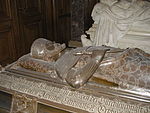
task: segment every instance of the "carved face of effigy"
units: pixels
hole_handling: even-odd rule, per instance
[[[35,58],[41,59],[47,61],[54,61],[59,57],[55,57],[60,55],[58,54],[60,54],[62,50],[64,50],[66,46],[64,45],[66,44],[62,44],[56,43],[42,38],[38,38],[40,39],[35,40],[33,44],[32,43],[31,52],[31,56]]]

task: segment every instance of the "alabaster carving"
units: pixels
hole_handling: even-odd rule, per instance
[[[122,90],[106,90],[110,88],[106,87],[100,87],[98,88],[96,84],[92,87],[92,90],[89,86],[84,89],[78,90],[73,90],[67,86],[65,86],[61,84],[58,85],[56,82],[55,86],[53,82],[49,82],[49,84],[46,83],[46,81],[43,81],[29,80],[25,77],[20,77],[18,78],[14,73],[10,73],[12,74],[5,72],[7,73],[0,73],[0,86],[7,89],[17,92],[20,92],[24,95],[20,95],[17,101],[18,105],[20,106],[19,108],[24,108],[24,101],[32,102],[30,100],[34,100],[38,103],[36,104],[41,103],[46,105],[50,102],[54,102],[55,104],[55,108],[57,107],[66,106],[67,111],[78,113],[83,113],[82,109],[83,110],[90,113],[150,113],[149,94],[148,92],[146,97],[145,94],[143,91],[142,92],[141,90],[142,94],[137,96],[137,94],[132,93],[128,93],[122,94]],[[38,109],[36,112],[32,112],[32,113],[36,113],[37,112],[42,113],[42,110],[39,110],[40,106],[37,105]],[[72,108],[76,109],[77,107],[78,111],[72,111]],[[23,104],[22,107],[19,103]],[[27,97],[27,100],[23,99]],[[25,95],[27,93],[28,97]],[[18,101],[19,99],[21,101],[19,102]],[[25,104],[28,105],[32,105],[30,104]],[[36,99],[32,99],[32,97],[34,98]],[[57,106],[57,105],[61,105],[61,106]],[[27,112],[25,113],[29,113],[31,112]],[[126,98],[121,98],[124,97]],[[30,107],[25,107],[28,108]],[[81,111],[78,110],[80,109]],[[50,110],[49,113],[51,112]],[[18,112],[21,113],[23,112]],[[58,112],[61,113],[63,112]]]
[[[133,49],[127,49],[120,53],[114,53],[116,54],[110,53],[105,55],[106,59],[107,57],[108,59],[102,61],[100,66],[97,71],[97,74],[94,75],[99,77],[120,85],[121,85],[126,88],[129,86],[127,85],[136,86],[142,88],[150,89],[150,54],[148,54],[141,50],[136,48],[131,48]]]
[[[50,75],[51,77],[55,78],[57,76],[56,71],[54,66],[54,62],[50,62],[39,59],[34,58],[30,55],[28,54],[23,56],[19,59],[18,60],[18,65],[19,65],[27,69],[32,70],[39,72],[46,73]]]
[[[150,44],[150,2],[145,1],[141,0],[101,0],[101,2],[96,4],[94,7],[91,15],[94,21],[93,25],[92,26],[86,33],[90,35],[90,39],[87,39],[85,35],[81,36],[81,38],[83,46],[98,46],[105,45],[109,46],[116,47],[126,48],[126,44],[130,43],[130,41],[134,40],[138,44],[138,48],[140,44],[150,49],[149,45],[145,44],[145,43],[149,42]],[[126,43],[125,41],[123,45],[119,44],[122,39],[126,40],[127,39],[128,39]],[[138,39],[134,37],[135,36],[139,37],[138,38]]]
[[[11,113],[36,113],[36,103],[37,105],[36,100],[26,97],[28,96],[16,94],[13,96],[12,108],[11,109]]]
[[[34,58],[41,59],[46,61],[50,61],[51,62],[56,60],[59,56],[62,50],[65,49],[65,44],[59,45],[61,44],[57,43],[41,38],[37,39],[39,40],[35,40],[33,44],[32,43],[31,51],[30,55]]]
[[[78,88],[86,84],[91,77],[94,77],[107,80],[107,81],[112,82],[117,84],[121,87],[125,87],[126,88],[129,86],[133,86],[141,88],[150,89],[150,54],[146,53],[143,51],[139,49],[134,48],[130,49],[121,49],[105,46],[91,46],[87,47],[81,47],[65,52],[54,62],[47,62],[43,60],[35,58],[28,54],[20,58],[17,62],[18,65],[27,69],[40,72],[53,74],[54,76],[59,78],[70,85],[71,86],[75,88]],[[61,47],[61,44],[57,45]]]

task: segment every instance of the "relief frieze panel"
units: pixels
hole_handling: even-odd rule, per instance
[[[6,88],[9,89],[22,93],[33,96],[37,98],[42,99],[53,102],[61,104],[83,110],[90,112],[99,113],[132,113],[146,113],[150,112],[150,108],[149,104],[143,104],[139,102],[135,103],[129,100],[127,101],[126,102],[117,97],[114,97],[112,100],[111,98],[100,95],[101,96],[95,96],[91,94],[87,94],[83,92],[80,92],[76,90],[72,90],[68,87],[66,86],[62,87],[62,88],[51,85],[44,82],[32,81],[22,77],[17,77],[13,75],[3,74],[1,72],[0,77],[0,87]],[[20,97],[24,100],[25,99],[28,103],[31,100],[24,97]]]
[[[14,94],[12,104],[11,113],[36,113],[37,106],[36,101],[37,100],[29,98],[25,95]]]

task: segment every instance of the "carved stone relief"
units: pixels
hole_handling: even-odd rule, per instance
[[[22,95],[18,94],[14,94],[13,97],[12,105],[11,112],[12,113],[36,113],[37,106],[36,101],[35,99],[32,99],[28,97],[24,94]]]
[[[69,87],[64,87],[60,88],[49,84],[43,83],[45,82],[30,81],[24,78],[20,77],[13,76],[7,75],[6,73],[4,74],[0,74],[0,87],[2,87],[15,91],[25,94],[31,95],[36,98],[42,99],[60,104],[68,106],[68,110],[70,106],[79,109],[84,110],[88,112],[101,113],[149,113],[150,111],[150,107],[148,103],[140,102],[133,102],[132,99],[126,99],[126,101],[116,96],[110,97],[106,95],[99,94],[99,96],[95,96],[92,94],[87,94],[84,92],[79,92],[78,90],[72,91],[74,90],[69,89]],[[13,101],[12,112],[10,113],[35,113],[36,105],[36,103],[34,99],[29,98],[25,95],[20,95],[16,94]]]

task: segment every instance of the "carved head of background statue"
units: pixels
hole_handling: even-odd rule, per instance
[[[64,45],[66,44],[61,44],[50,41],[46,39],[40,38],[36,40],[35,40],[31,47],[31,50],[30,55],[35,58],[40,59],[47,61],[55,61],[59,56],[62,50],[64,50],[66,46]]]
[[[100,0],[101,3],[105,4],[110,6],[119,1],[120,0]]]

